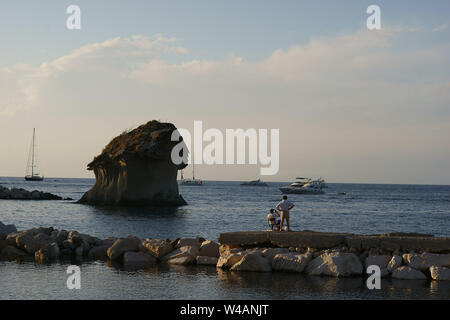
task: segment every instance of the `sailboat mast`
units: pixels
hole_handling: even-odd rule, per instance
[[[33,128],[33,132],[32,147],[32,167],[31,165],[32,171],[32,176],[34,176],[34,160],[35,156],[34,156],[35,140],[35,128]]]
[[[193,180],[195,180],[194,167],[195,158],[194,157],[194,150],[192,150],[192,170]]]

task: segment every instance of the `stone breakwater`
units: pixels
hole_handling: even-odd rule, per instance
[[[280,272],[305,273],[310,275],[343,277],[364,275],[367,267],[371,265],[379,265],[383,277],[390,276],[397,279],[442,280],[450,280],[450,239],[416,234],[390,234],[366,236],[311,232],[244,232],[219,234],[219,243],[201,238],[167,239],[142,239],[132,236],[102,239],[74,231],[61,230],[40,227],[19,231],[12,225],[5,225],[0,222],[0,260],[34,260],[39,263],[51,263],[67,256],[77,261],[100,260],[116,263],[127,269],[145,269],[159,263],[178,265],[209,265],[238,272]]]
[[[36,190],[32,191],[28,191],[24,189],[20,188],[11,188],[11,189],[1,186],[0,187],[0,199],[3,200],[63,200],[63,198],[53,194]],[[67,198],[66,200],[71,200],[73,199]]]

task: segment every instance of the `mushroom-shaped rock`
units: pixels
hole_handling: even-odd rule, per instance
[[[79,202],[97,205],[106,205],[129,206],[140,205],[163,206],[174,206],[185,205],[186,203],[179,193],[177,181],[177,171],[186,167],[186,163],[174,164],[171,156],[175,146],[182,142],[182,138],[178,141],[172,141],[172,133],[177,129],[173,124],[151,121],[129,132],[125,132],[113,139],[104,149],[88,166],[88,170],[93,170],[96,178],[96,182],[92,189],[84,194]],[[180,152],[180,157],[185,157],[182,150],[188,150],[183,146]]]

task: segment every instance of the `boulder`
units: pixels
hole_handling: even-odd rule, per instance
[[[402,266],[392,271],[392,278],[396,279],[415,280],[426,280],[427,278],[422,272],[411,267],[407,266]]]
[[[102,239],[97,239],[94,244],[93,246],[96,247],[108,246],[108,247],[112,246],[117,239],[118,238],[112,237],[108,237],[108,238],[101,240]]]
[[[3,260],[22,260],[28,255],[23,251],[21,250],[14,247],[15,246],[6,245],[3,249],[0,254],[0,259]]]
[[[246,253],[241,249],[237,248],[235,249],[231,249],[222,252],[219,258],[217,265],[218,268],[231,268],[232,266],[240,261]]]
[[[391,256],[389,255],[376,255],[372,256],[369,256],[365,259],[364,264],[365,268],[366,268],[371,265],[376,265],[380,267],[380,269],[383,269],[387,268],[388,264],[391,260]]]
[[[253,254],[261,256],[263,256],[263,251],[266,249],[262,248],[250,248],[245,250],[245,252],[248,254]]]
[[[91,245],[87,242],[88,241],[82,240],[82,242],[80,246],[75,249],[75,253],[79,255],[81,256],[79,257],[87,256],[91,249]],[[78,251],[77,251],[80,247],[82,249]]]
[[[68,231],[64,230],[61,230],[57,232],[56,238],[56,242],[57,242],[59,246],[63,246],[62,245],[65,240],[67,240],[69,234]]]
[[[72,250],[75,249],[73,244],[72,241],[68,240],[65,240],[62,242],[62,246],[63,248]]]
[[[262,256],[263,256],[268,259],[271,264],[273,260],[273,259],[276,255],[285,253],[289,253],[289,249],[287,248],[267,248],[262,250]]]
[[[21,234],[21,232],[14,232],[6,236],[5,240],[7,241],[8,245],[15,246],[16,246],[16,239],[19,234]]]
[[[161,261],[170,264],[185,265],[195,263],[199,252],[198,248],[194,246],[184,246],[174,251],[163,257]]]
[[[0,239],[0,254],[1,252],[8,244],[8,242],[6,240]]]
[[[253,254],[247,254],[243,256],[243,257],[238,263],[234,264],[231,268],[232,271],[243,271],[264,272],[270,272],[272,268],[268,260],[265,258],[259,255]]]
[[[28,191],[22,188],[10,188],[0,187],[0,199],[11,200],[62,200],[62,198],[56,195],[50,193],[38,191],[36,190],[32,191]]]
[[[201,244],[201,243],[198,238],[182,238],[184,239],[180,239],[177,244],[176,247],[178,249],[184,246],[193,246],[199,248],[200,248]]]
[[[21,249],[25,250],[29,254],[34,255],[36,251],[49,245],[55,240],[45,233],[38,233],[34,235],[34,229],[26,232],[20,233],[16,238],[16,246]]]
[[[197,265],[217,265],[218,259],[217,257],[203,256],[197,256],[196,261]]]
[[[140,250],[144,252],[148,253],[155,257],[155,258],[160,259],[174,250],[174,248],[169,240],[150,239],[146,239],[145,241],[141,243]]]
[[[71,244],[71,248],[75,249],[79,247],[79,246],[83,244],[83,240],[81,236],[79,234],[75,234],[70,236],[69,237],[68,242],[72,243]]]
[[[207,240],[203,242],[202,243],[200,247],[199,254],[201,256],[213,257],[217,258],[220,256],[219,253],[219,245],[213,241]]]
[[[6,237],[7,236],[12,233],[17,232],[17,228],[12,224],[6,225],[1,222],[0,223],[0,240],[4,240]]]
[[[124,268],[129,269],[140,269],[147,268],[157,263],[157,259],[153,256],[147,253],[139,252],[126,252],[123,256],[123,264]]]
[[[60,255],[64,257],[72,257],[74,253],[72,249],[68,248],[61,247],[60,250]]]
[[[388,271],[391,272],[395,269],[396,269],[402,265],[402,261],[403,261],[402,257],[398,255],[394,255],[389,262],[387,268]]]
[[[79,246],[74,250],[75,256],[75,257],[77,260],[81,260],[85,253],[84,248],[81,244],[80,246]]]
[[[306,268],[306,272],[311,275],[324,275],[342,277],[356,275],[361,275],[363,271],[363,267],[359,259],[355,254],[351,253],[343,253],[335,251],[336,252],[330,252],[324,253],[310,262]]]
[[[388,276],[390,272],[387,267],[389,263],[391,260],[391,256],[389,255],[371,255],[373,256],[369,256],[364,260],[364,264],[366,271],[368,266],[375,265],[379,267],[381,272],[381,276],[384,277]]]
[[[139,250],[139,246],[141,241],[137,238],[132,236],[129,236],[125,238],[120,238],[114,242],[114,244],[108,249],[107,253],[108,257],[112,260],[117,260],[122,258],[124,253],[128,251],[137,251]]]
[[[432,279],[437,280],[439,280],[450,281],[450,268],[442,267],[437,267],[434,266],[430,267],[430,272]]]
[[[79,237],[90,246],[95,246],[95,245],[100,239],[97,238],[86,234],[79,234]]]
[[[172,161],[172,151],[175,146],[185,146],[181,137],[179,141],[172,141],[171,137],[176,128],[172,123],[163,123],[153,120],[129,132],[125,132],[114,138],[92,162],[88,164],[88,170],[93,170],[96,178],[96,182],[92,189],[84,194],[79,202],[97,205],[115,205],[119,206],[142,205],[180,206],[187,204],[179,193],[177,178],[177,172],[188,165],[183,162],[176,164]]]
[[[56,242],[54,242],[42,248],[35,252],[35,260],[40,263],[44,263],[52,261],[58,259],[60,254],[60,250]]]
[[[290,253],[282,253],[278,254],[273,258],[272,262],[272,266],[273,270],[279,271],[296,272],[303,272],[305,268],[312,258],[312,253],[308,252],[304,254]]]
[[[106,245],[104,246],[99,246],[93,247],[89,250],[88,257],[89,259],[100,260],[107,260],[108,256],[107,252],[110,246]]]
[[[423,271],[428,269],[432,266],[439,267],[450,267],[450,254],[443,254],[425,253],[420,254],[406,254],[402,255],[404,263],[415,269],[421,270]]]

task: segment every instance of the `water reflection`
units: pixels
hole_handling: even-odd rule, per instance
[[[49,265],[39,265],[31,262],[19,264],[12,262],[0,262],[0,280],[3,288],[0,292],[0,298],[15,299],[176,299],[275,299],[283,300],[294,299],[450,299],[450,281],[407,280],[383,279],[381,284],[382,290],[370,290],[366,288],[365,278],[361,277],[343,278],[310,276],[292,273],[274,273],[234,272],[217,269],[213,266],[182,266],[158,264],[143,270],[126,270],[119,264],[108,262],[84,262],[80,264],[82,275],[82,290],[67,290],[66,285],[67,276],[66,269],[73,261],[65,261]]]
[[[153,215],[158,217],[161,216],[173,216],[173,217],[189,213],[189,209],[181,207],[159,207],[145,206],[129,207],[107,206],[92,206],[84,204],[79,204],[75,203],[75,204],[90,208],[91,213],[108,215],[127,216],[134,217],[132,216],[140,217],[150,217]]]

